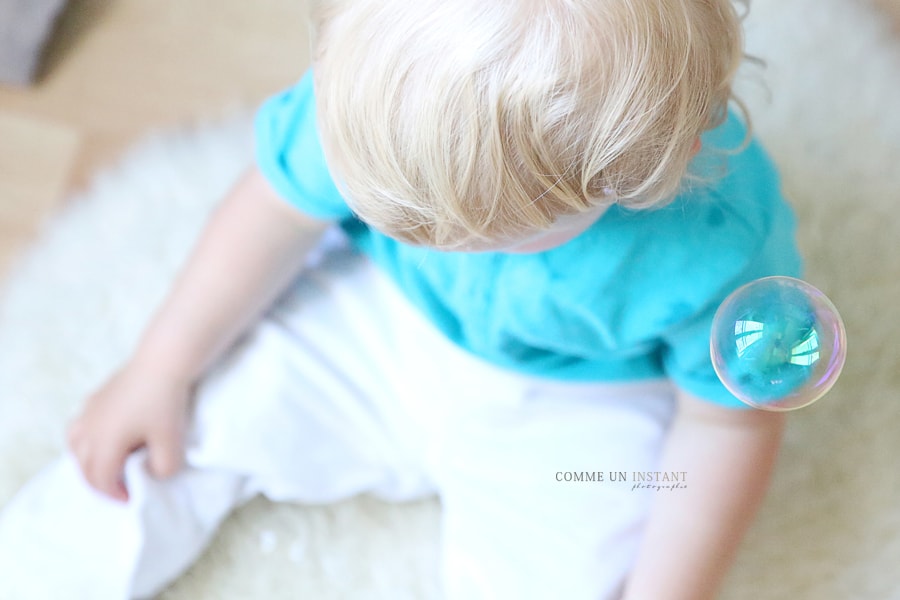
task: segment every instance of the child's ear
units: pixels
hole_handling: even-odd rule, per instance
[[[698,136],[695,140],[693,145],[691,151],[692,156],[694,156],[701,150],[702,146],[702,142],[700,137]]]

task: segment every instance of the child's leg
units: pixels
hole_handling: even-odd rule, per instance
[[[446,434],[441,451],[443,458],[433,473],[442,492],[445,584],[449,599],[522,599],[613,600],[620,597],[621,588],[633,562],[648,507],[654,493],[675,493],[633,488],[637,472],[655,471],[672,404],[668,387],[650,384],[589,392],[538,386],[531,388],[517,405],[495,406],[458,423]]]
[[[203,549],[218,524],[243,497],[244,480],[233,473],[202,471],[188,467],[170,480],[162,482],[149,477],[144,466],[144,455],[140,452],[130,456],[125,469],[130,495],[128,504],[106,499],[86,486],[74,458],[64,457],[43,470],[14,497],[0,516],[0,598],[99,600],[150,596],[192,562]],[[202,507],[191,506],[202,501]]]
[[[391,360],[389,324],[377,318],[379,295],[366,290],[369,267],[362,261],[336,255],[330,264],[304,277],[301,285],[234,351],[200,387],[187,450],[187,468],[172,479],[159,482],[148,475],[140,452],[130,457],[125,474],[132,500],[118,505],[87,488],[74,462],[67,458],[51,466],[33,480],[0,512],[0,598],[99,600],[149,596],[157,592],[192,563],[206,545],[221,521],[235,506],[260,492],[278,501],[328,502],[368,491],[389,499],[410,499],[434,492],[402,434],[387,427],[373,401],[396,392],[379,372],[380,364]]]
[[[142,500],[120,508],[86,489],[72,463],[64,463],[32,482],[0,515],[0,596],[21,581],[12,598],[122,599],[130,593],[155,591],[187,567],[233,506],[259,491],[277,500],[327,502],[368,490],[388,499],[408,499],[431,493],[439,485],[444,504],[445,578],[449,600],[488,598],[612,598],[628,571],[649,497],[619,482],[557,482],[557,473],[653,470],[672,405],[665,386],[556,386],[505,372],[470,357],[440,336],[369,263],[351,260],[346,267],[317,271],[226,360],[200,390],[188,451],[189,470],[163,484],[146,476],[139,454],[129,462],[128,485]],[[32,584],[48,584],[55,593],[44,593]]]
[[[674,406],[672,388],[666,381],[620,384],[570,384],[541,380],[497,369],[459,350],[428,327],[407,318],[408,327],[396,333],[406,340],[398,344],[397,364],[408,365],[404,379],[408,393],[397,397],[424,437],[422,444],[429,473],[439,488],[442,504],[444,586],[448,600],[488,600],[565,598],[569,600],[612,600],[618,597],[635,556],[648,506],[654,493],[677,493],[634,488],[635,472],[655,471]]]

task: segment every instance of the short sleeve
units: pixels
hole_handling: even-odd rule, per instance
[[[748,407],[732,395],[719,380],[712,366],[709,347],[712,321],[716,306],[711,306],[708,310],[697,314],[669,336],[663,356],[663,364],[666,374],[677,387],[698,398],[729,408],[746,408]]]
[[[676,385],[692,395],[727,407],[746,408],[720,382],[712,366],[709,347],[714,313],[726,296],[741,286],[759,278],[778,275],[797,277],[802,276],[802,262],[795,239],[796,221],[793,211],[782,194],[780,179],[774,164],[755,139],[743,151],[730,157],[727,172],[711,194],[712,203],[699,209],[708,212],[705,221],[710,233],[697,239],[718,239],[719,243],[694,247],[698,268],[674,288],[682,287],[681,298],[690,297],[691,301],[670,307],[674,326],[664,333],[663,367],[667,375]],[[732,114],[728,122],[703,141],[721,148],[738,147],[746,136],[745,127]],[[718,259],[724,267],[719,269],[710,268]]]
[[[724,280],[719,288],[710,287],[706,302],[692,310],[685,306],[684,313],[690,315],[667,332],[664,337],[663,367],[667,375],[678,387],[699,398],[732,408],[747,408],[745,404],[739,401],[724,387],[713,369],[710,354],[710,343],[713,317],[718,307],[727,295],[743,285],[759,278],[777,275],[800,277],[802,273],[802,263],[794,238],[794,215],[787,204],[779,202],[770,217],[769,228],[760,245],[754,248],[743,269],[732,277]]]
[[[328,220],[340,220],[353,215],[335,185],[327,167],[317,128],[312,71],[308,71],[295,86],[267,100],[257,112],[254,125],[256,163],[263,175],[281,197],[296,208],[313,217]]]

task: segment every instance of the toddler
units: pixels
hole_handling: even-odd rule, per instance
[[[313,68],[291,89],[265,103],[256,118],[257,162],[217,209],[173,289],[127,362],[88,402],[69,430],[70,454],[32,480],[0,516],[0,551],[19,573],[44,572],[20,585],[55,586],[65,598],[116,599],[152,597],[188,567],[232,508],[258,494],[285,501],[325,504],[365,492],[396,502],[438,494],[442,504],[442,586],[449,600],[501,599],[703,600],[714,597],[768,485],[783,429],[783,416],[745,409],[718,382],[709,358],[710,323],[717,305],[737,286],[765,275],[799,275],[793,220],[771,161],[728,107],[733,76],[743,56],[739,20],[731,0],[321,0],[315,5]]]

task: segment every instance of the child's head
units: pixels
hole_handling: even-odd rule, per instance
[[[520,239],[551,225],[560,216],[589,211],[613,202],[636,207],[655,206],[673,197],[684,177],[699,134],[721,121],[731,92],[731,79],[743,56],[739,19],[730,0],[342,0],[319,0],[314,15],[316,42],[314,57],[316,96],[326,154],[355,212],[366,222],[397,239],[442,248],[471,248]]]

